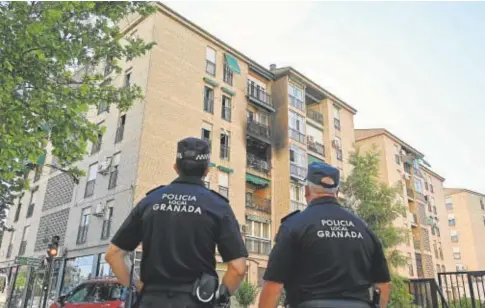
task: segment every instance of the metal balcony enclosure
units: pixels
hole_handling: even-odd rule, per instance
[[[247,167],[248,167],[257,171],[265,173],[269,173],[271,169],[270,162],[261,158],[260,158],[253,154],[249,153],[247,153]]]
[[[269,254],[271,250],[271,241],[269,240],[247,236],[246,237],[246,245],[248,252],[263,255],[269,255]]]
[[[325,156],[325,152],[324,145],[312,140],[310,136],[309,137],[308,135],[307,140],[308,149],[314,152],[323,156]]]
[[[297,165],[293,163],[290,163],[290,175],[299,179],[305,179],[307,171],[307,168],[302,166]]]
[[[305,142],[305,134],[302,133],[297,130],[293,129],[294,128],[289,128],[289,134],[290,138],[294,140],[304,144]]]
[[[247,132],[256,136],[261,137],[265,139],[269,139],[270,137],[270,129],[268,126],[248,118],[247,121]]]
[[[255,197],[256,196],[251,196],[251,198],[246,198],[246,207],[252,209],[271,214],[271,201],[270,199]]]
[[[319,112],[309,109],[307,109],[307,117],[316,122],[322,125],[324,124],[323,119],[323,114],[322,114]]]
[[[260,106],[267,108],[273,111],[274,111],[274,109],[271,98],[271,95],[267,93],[265,89],[261,87],[256,85],[253,81],[249,80],[247,82],[247,93],[249,100],[259,105]]]

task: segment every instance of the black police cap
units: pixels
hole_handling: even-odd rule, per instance
[[[323,162],[312,162],[308,167],[307,181],[317,185],[321,185],[326,188],[334,188],[338,187],[340,180],[340,173],[339,169],[332,166]],[[329,180],[334,183],[329,183],[328,179]]]
[[[178,142],[177,147],[177,162],[190,161],[198,162],[203,163],[208,163],[210,160],[210,146],[208,142],[198,138],[190,137],[182,140]]]

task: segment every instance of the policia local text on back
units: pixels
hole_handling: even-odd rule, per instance
[[[247,251],[240,233],[239,225],[227,199],[219,194],[206,188],[202,179],[208,174],[210,159],[210,146],[206,141],[195,138],[187,138],[178,142],[175,169],[179,177],[167,186],[161,186],[149,192],[135,207],[114,236],[106,254],[106,259],[121,282],[128,287],[130,279],[130,273],[125,260],[127,253],[134,250],[141,243],[143,248],[141,264],[141,278],[135,281],[135,286],[141,297],[139,304],[141,308],[162,307],[212,307],[228,303],[230,295],[236,291],[245,275]],[[215,249],[216,245],[223,260],[227,265],[227,270],[219,287],[216,269]]]

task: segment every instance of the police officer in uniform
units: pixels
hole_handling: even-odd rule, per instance
[[[371,308],[373,301],[373,288],[376,287],[380,292],[380,308],[386,308],[390,292],[390,274],[381,243],[374,233],[370,231],[364,221],[339,205],[337,198],[339,179],[339,170],[325,163],[316,162],[309,165],[305,191],[308,207],[304,210],[294,212],[281,220],[281,225],[276,238],[276,243],[271,253],[264,277],[265,283],[260,296],[259,308],[276,307],[284,285],[287,301],[290,307],[346,308]]]
[[[179,176],[170,185],[157,187],[148,193],[134,208],[112,239],[106,254],[107,261],[122,284],[128,286],[130,278],[129,266],[125,262],[126,255],[142,243],[141,279],[134,282],[137,291],[141,293],[140,308],[165,307],[183,308],[188,307],[212,307],[216,304],[228,303],[230,295],[236,291],[245,275],[247,251],[241,235],[238,223],[227,199],[216,192],[206,188],[202,179],[208,174],[210,159],[210,146],[206,141],[195,138],[185,138],[178,143],[176,163],[174,167]],[[216,269],[215,249],[216,245],[223,260],[227,265],[227,270],[219,287]]]

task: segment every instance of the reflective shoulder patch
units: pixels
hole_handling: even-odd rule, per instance
[[[160,185],[162,186],[159,186],[147,192],[146,195],[147,196],[157,190],[161,188],[165,187],[165,185]]]
[[[297,211],[292,212],[281,219],[280,222],[282,223],[288,219],[288,218],[293,216],[301,212],[300,210],[295,210]]]
[[[226,197],[222,195],[218,192],[214,190],[212,190],[210,191],[214,193],[228,203],[229,203],[229,201]]]

